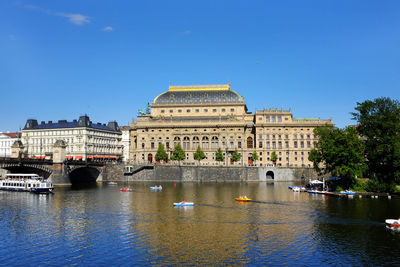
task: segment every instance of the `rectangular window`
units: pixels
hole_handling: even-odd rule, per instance
[[[270,141],[266,142],[266,146],[269,150],[270,146],[270,142],[268,142]]]
[[[285,148],[289,148],[289,142],[287,140],[285,143]]]
[[[311,148],[311,142],[309,141],[307,141],[307,148]]]
[[[278,122],[282,122],[282,119],[281,115],[276,116],[278,117]]]
[[[275,122],[275,115],[272,115],[271,118],[271,122]]]
[[[266,115],[266,122],[270,122],[270,116],[268,115]]]
[[[294,141],[294,148],[298,148],[298,144],[297,141]]]
[[[300,142],[301,148],[304,148],[304,141],[302,141]]]
[[[165,113],[165,110],[161,110],[161,113]]]
[[[238,148],[242,148],[241,142],[239,140],[238,144]]]
[[[282,142],[280,140],[278,143],[278,148],[282,148]]]
[[[276,142],[272,142],[272,148],[275,149],[276,147]]]
[[[259,148],[262,148],[263,146],[263,142],[261,141],[259,141]]]

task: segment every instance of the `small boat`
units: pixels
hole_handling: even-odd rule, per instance
[[[355,195],[355,192],[350,190],[346,190],[344,191],[340,191],[340,194],[351,195]]]
[[[115,182],[108,182],[107,185],[117,185],[117,183]]]
[[[307,192],[311,194],[319,194],[323,191],[315,190],[308,190]]]
[[[122,188],[121,187],[120,191],[125,192],[130,192],[134,191],[130,188],[126,187]]]
[[[293,189],[292,190],[295,192],[300,192],[300,187],[296,186],[295,186],[291,188]]]
[[[160,185],[158,186],[151,186],[150,189],[153,190],[162,190],[162,186]]]
[[[175,206],[194,206],[194,203],[192,202],[180,201],[182,202],[174,203],[172,204]]]
[[[0,179],[0,190],[17,191],[26,191],[36,193],[51,193],[54,188],[52,183],[40,176],[36,174],[14,174],[8,173],[10,174],[5,174],[5,178]]]
[[[241,197],[235,198],[236,201],[243,202],[248,202],[252,200],[253,199],[251,199],[246,196],[242,197],[244,196],[239,196]]]
[[[399,219],[395,220],[397,219],[386,219],[385,222],[386,226],[390,227],[391,228],[399,228],[400,226],[400,217]]]

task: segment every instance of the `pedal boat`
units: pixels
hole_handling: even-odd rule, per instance
[[[236,201],[243,202],[248,202],[252,200],[252,199],[245,197],[238,197],[240,198],[235,198]]]
[[[386,219],[385,222],[386,226],[390,227],[391,228],[400,228],[400,218],[398,219]]]
[[[123,192],[131,192],[134,191],[130,188],[121,188],[120,191]]]
[[[173,204],[173,205],[178,207],[183,206],[194,206],[194,203],[192,202],[180,201],[182,202],[174,203]]]

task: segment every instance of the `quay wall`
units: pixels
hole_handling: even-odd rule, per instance
[[[183,182],[187,181],[204,182],[258,182],[263,181],[268,182],[291,181],[299,180],[302,178],[313,179],[317,177],[317,173],[313,169],[307,168],[291,168],[269,167],[242,167],[206,166],[188,166],[166,165],[155,165],[153,169],[144,169],[136,173],[129,175],[123,175],[126,165],[122,164],[118,165],[107,165],[102,174],[101,181],[160,181]],[[133,166],[134,170],[141,166]]]

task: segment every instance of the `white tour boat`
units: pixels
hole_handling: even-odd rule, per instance
[[[0,190],[19,191],[25,191],[39,193],[49,193],[54,189],[53,184],[42,177],[36,174],[14,174],[11,173],[7,174],[6,173],[4,178],[0,179]]]

